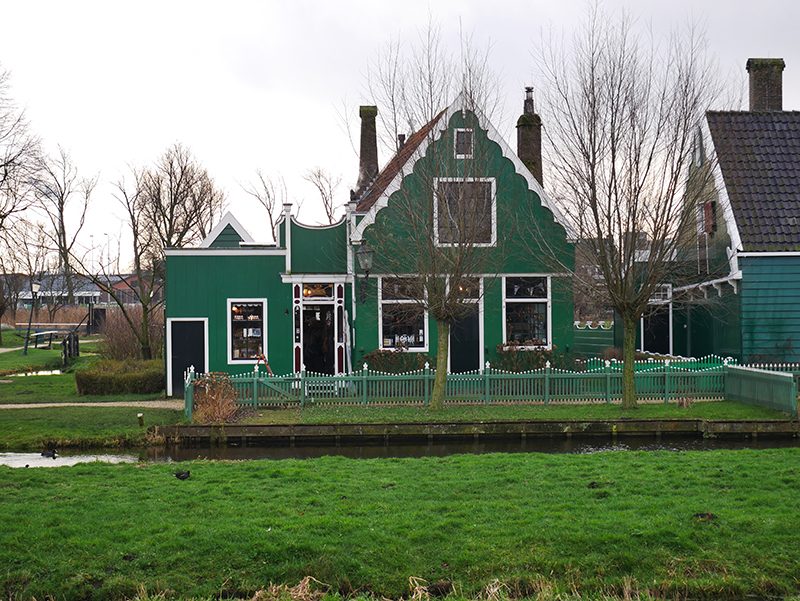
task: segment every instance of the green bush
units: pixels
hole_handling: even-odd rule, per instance
[[[518,373],[531,371],[544,368],[549,360],[551,368],[575,370],[575,357],[558,352],[555,346],[550,350],[542,348],[526,348],[516,343],[498,344],[496,351],[496,358],[491,361],[491,367],[501,370]]]
[[[435,370],[435,359],[425,353],[408,352],[405,348],[395,350],[376,350],[364,355],[363,360],[371,370],[387,373],[405,373],[420,370],[424,368],[426,362],[428,363],[431,370]]]
[[[165,388],[165,374],[163,362],[159,360],[145,361],[128,360],[124,361],[105,360],[94,363],[88,368],[76,371],[75,376],[78,395],[154,394],[163,392]]]

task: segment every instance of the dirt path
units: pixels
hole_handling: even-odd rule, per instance
[[[154,408],[179,410],[184,408],[184,400],[155,400],[153,401],[113,402],[59,403],[36,403],[14,404],[0,404],[0,410],[7,409],[34,408],[73,406],[110,407],[131,407]]]

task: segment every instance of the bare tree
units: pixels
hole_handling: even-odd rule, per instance
[[[342,178],[326,172],[322,167],[318,166],[307,171],[303,176],[304,179],[315,186],[319,192],[321,200],[328,224],[333,224],[335,221],[335,213],[340,208],[335,199],[336,191],[341,182]]]
[[[124,210],[124,221],[129,231],[133,258],[130,275],[124,280],[119,272],[119,266],[110,256],[99,261],[99,269],[89,263],[86,256],[79,256],[73,252],[72,257],[82,274],[109,296],[118,307],[123,317],[130,327],[140,346],[142,359],[149,360],[155,355],[151,335],[151,321],[164,301],[163,288],[163,248],[160,234],[153,226],[146,206],[152,197],[146,192],[150,180],[147,171],[132,169],[132,179],[121,178],[116,184],[117,192],[114,196]]]
[[[614,18],[596,4],[591,4],[586,19],[567,43],[551,34],[544,36],[534,55],[541,70],[541,106],[552,167],[549,174],[578,237],[585,261],[597,268],[589,271],[603,283],[598,287],[595,278],[577,278],[577,284],[617,312],[624,327],[623,407],[635,407],[634,360],[636,328],[662,285],[676,282],[685,266],[683,261],[691,256],[693,239],[683,234],[691,230],[695,214],[692,208],[702,202],[707,186],[685,186],[692,157],[693,143],[699,122],[718,89],[713,61],[709,58],[704,34],[692,25],[660,41],[651,30],[640,33],[627,11]]]
[[[268,175],[264,175],[260,169],[256,169],[256,175],[258,179],[258,184],[251,184],[247,187],[243,186],[244,191],[257,200],[267,212],[270,225],[270,232],[273,240],[277,240],[276,231],[276,222],[288,197],[285,182],[283,177],[279,176],[274,179]]]
[[[17,109],[9,94],[10,90],[10,74],[0,67],[0,232],[8,227],[7,221],[13,215],[26,209],[32,202],[30,192],[36,169],[39,150],[39,142],[30,132],[23,111]]]
[[[189,150],[177,143],[166,150],[153,167],[141,171],[137,178],[137,198],[141,197],[144,224],[151,229],[163,248],[177,248],[198,243],[210,232],[213,222],[220,217],[225,205],[225,195],[216,185],[206,169],[202,167]]]
[[[35,185],[35,192],[39,207],[49,219],[52,229],[48,232],[52,246],[58,257],[57,273],[62,277],[67,303],[71,305],[75,303],[75,271],[71,259],[76,240],[84,225],[93,190],[97,182],[97,178],[87,179],[78,177],[77,169],[67,151],[59,145],[57,157],[43,159]]]
[[[442,409],[446,388],[451,324],[474,312],[477,301],[485,291],[480,284],[480,276],[495,274],[502,261],[502,241],[497,240],[491,216],[497,192],[490,183],[482,180],[487,163],[488,143],[483,135],[481,119],[499,105],[496,93],[498,87],[487,84],[495,79],[488,66],[488,49],[484,52],[474,51],[470,40],[464,40],[460,58],[453,58],[446,52],[439,25],[431,21],[407,54],[399,41],[392,41],[369,69],[367,88],[376,103],[387,108],[382,117],[383,130],[390,133],[383,145],[399,152],[405,148],[398,139],[399,132],[414,132],[406,142],[409,148],[427,148],[424,159],[413,164],[413,172],[401,161],[402,186],[391,195],[390,209],[378,214],[374,231],[366,231],[367,242],[375,247],[375,272],[383,275],[383,298],[397,299],[390,310],[398,321],[414,324],[426,313],[435,320],[437,328],[437,367],[430,405],[433,410]],[[456,162],[452,145],[434,144],[454,113],[460,113],[464,130],[476,133],[466,141],[472,160]],[[453,107],[453,114],[447,114],[447,107]]]

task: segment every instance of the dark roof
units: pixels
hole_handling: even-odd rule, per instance
[[[707,118],[710,131],[744,251],[757,252],[800,251],[800,111],[754,111],[750,112],[707,112]]]
[[[368,212],[378,200],[406,163],[425,139],[442,116],[446,111],[442,111],[428,123],[409,137],[405,144],[373,181],[358,200],[357,212]]]

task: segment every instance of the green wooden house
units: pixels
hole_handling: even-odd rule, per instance
[[[485,117],[470,108],[462,97],[413,134],[399,139],[397,153],[382,170],[377,169],[376,107],[361,108],[361,153],[358,183],[340,221],[324,228],[302,225],[291,214],[291,205],[285,205],[277,225],[276,244],[257,244],[233,215],[227,214],[198,248],[166,250],[166,331],[168,395],[182,394],[184,370],[242,373],[253,370],[262,354],[276,374],[305,371],[332,374],[361,369],[364,355],[379,349],[436,355],[436,321],[416,307],[411,282],[416,274],[403,268],[402,257],[391,249],[411,248],[424,235],[435,248],[456,250],[468,242],[482,269],[457,282],[444,278],[447,286],[465,286],[463,300],[470,308],[450,326],[450,372],[476,371],[494,358],[498,346],[513,344],[523,349],[556,348],[567,350],[573,343],[573,303],[569,272],[574,264],[574,247],[564,221],[541,187],[541,122],[534,112],[530,89],[517,127],[519,152],[515,154]],[[374,265],[367,275],[360,270],[356,254],[363,244],[374,250]],[[408,230],[408,215],[419,212],[429,221],[425,232]],[[473,218],[469,230],[457,219],[467,205]]]
[[[674,354],[697,357],[712,354],[731,356],[743,361],[800,362],[800,175],[800,111],[782,111],[782,59],[750,59],[747,64],[750,80],[750,111],[707,112],[705,138],[710,145],[709,161],[702,146],[698,146],[695,167],[714,169],[715,190],[705,204],[697,209],[697,283],[672,289],[669,313]]]

